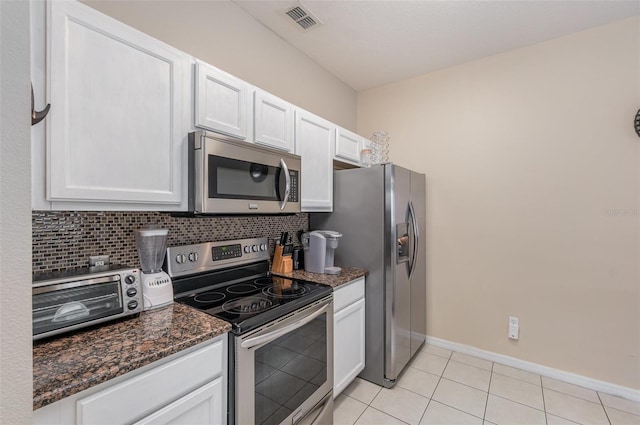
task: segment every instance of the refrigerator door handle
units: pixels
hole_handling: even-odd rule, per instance
[[[417,259],[419,243],[419,229],[413,204],[410,200],[409,205],[409,210],[410,220],[412,225],[413,231],[413,238],[412,257],[409,264],[410,268],[409,273],[409,279],[411,279],[414,273],[415,269],[415,263]]]

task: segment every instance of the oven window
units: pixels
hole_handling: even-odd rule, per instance
[[[300,328],[279,338],[256,351],[255,356],[255,424],[280,424],[283,420],[300,407],[305,400],[327,381],[327,350],[326,313],[322,315]]]
[[[120,281],[79,287],[33,295],[32,300],[32,309],[33,331],[35,335],[85,322],[118,314],[123,312]]]
[[[209,198],[260,200],[269,200],[280,201],[278,189],[280,174],[280,168],[212,155],[209,155],[209,174],[208,178]]]

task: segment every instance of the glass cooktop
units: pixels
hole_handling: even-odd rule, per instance
[[[177,302],[183,303],[231,323],[233,327],[232,332],[238,334],[243,333],[291,312],[327,295],[331,294],[332,290],[329,286],[274,276],[251,279],[225,285],[207,288],[176,299]]]

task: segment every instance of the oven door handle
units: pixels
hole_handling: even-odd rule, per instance
[[[278,329],[259,336],[247,339],[240,344],[241,348],[249,349],[258,345],[264,344],[272,341],[287,333],[308,323],[327,311],[329,308],[330,304],[325,304],[314,312],[295,322]]]

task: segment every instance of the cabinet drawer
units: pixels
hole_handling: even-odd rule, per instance
[[[77,401],[76,407],[77,413],[77,425],[88,424],[97,425],[102,424],[127,423],[148,415],[201,386],[211,381],[223,373],[225,348],[224,338],[214,343],[121,383]]]
[[[365,278],[361,277],[351,282],[341,286],[334,291],[334,312],[337,312],[358,300],[364,298],[365,294]]]

